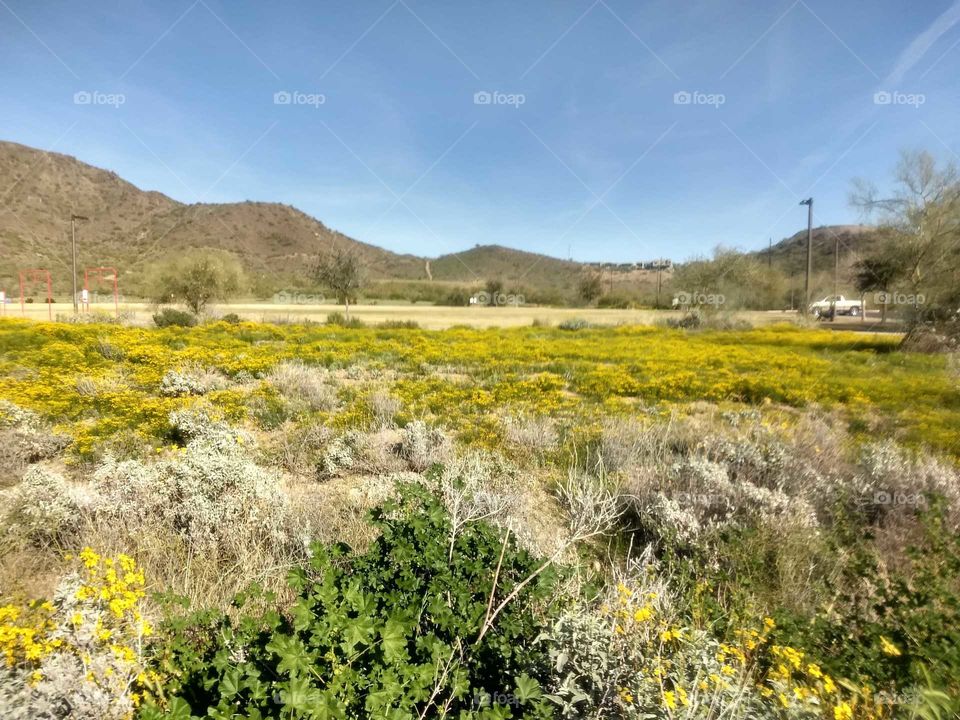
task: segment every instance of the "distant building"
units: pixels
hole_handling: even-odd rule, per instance
[[[658,259],[658,260],[638,262],[634,263],[610,263],[594,262],[584,264],[588,267],[594,268],[602,271],[609,270],[616,272],[629,272],[639,270],[667,270],[671,269],[673,265],[672,260],[666,259]]]

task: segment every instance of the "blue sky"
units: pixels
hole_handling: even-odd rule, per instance
[[[684,259],[724,245],[754,250],[793,233],[806,223],[799,199],[813,194],[817,225],[857,222],[846,198],[854,175],[886,182],[901,148],[925,148],[946,161],[960,153],[958,70],[960,66],[960,1],[711,0],[634,2],[622,0],[443,2],[416,0],[335,2],[191,0],[92,2],[0,0],[0,138],[66,153],[185,202],[274,201],[292,204],[344,233],[391,250],[433,256],[491,242],[581,260]],[[275,101],[286,91],[291,103]]]

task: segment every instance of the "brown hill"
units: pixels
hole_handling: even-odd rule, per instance
[[[429,259],[407,254],[399,254],[350,238],[291,206],[276,203],[248,202],[217,204],[183,204],[158,192],[141,190],[112,172],[94,167],[71,157],[0,140],[0,288],[16,295],[18,270],[39,267],[51,270],[57,297],[70,293],[70,216],[74,213],[90,218],[78,225],[78,268],[106,265],[120,268],[123,292],[134,295],[143,288],[154,265],[185,249],[210,248],[233,252],[244,264],[257,290],[269,294],[279,289],[310,285],[309,269],[319,253],[331,246],[348,245],[360,253],[372,279],[397,285],[436,286],[423,296],[437,296],[457,284],[479,286],[489,280],[501,280],[505,291],[525,291],[545,298],[572,299],[584,269],[583,264],[496,245],[486,245]],[[832,264],[834,237],[839,236],[845,259],[853,257],[870,237],[868,226],[833,226],[814,230],[815,265]],[[655,273],[604,267],[601,271],[608,291],[629,296],[646,293],[655,281]],[[771,253],[772,261],[789,272],[801,272],[805,264],[805,231],[775,244]],[[765,260],[767,250],[755,254]]]
[[[865,225],[834,225],[814,228],[812,234],[812,258],[814,271],[833,268],[836,246],[839,242],[841,266],[846,267],[853,263],[869,248],[871,243],[876,239],[874,227]],[[764,261],[768,260],[789,275],[798,275],[805,272],[806,264],[806,247],[807,231],[804,229],[764,250],[754,251],[753,255]]]
[[[0,287],[13,294],[19,269],[42,267],[52,270],[57,294],[68,292],[70,265],[70,216],[75,213],[90,219],[78,224],[78,268],[105,265],[121,267],[122,283],[129,289],[139,288],[153,264],[185,248],[213,248],[229,251],[239,256],[253,276],[272,283],[302,282],[312,261],[323,248],[348,243],[360,253],[374,278],[425,279],[425,260],[411,255],[401,255],[351,239],[292,207],[274,203],[182,204],[158,192],[142,191],[110,171],[95,168],[67,155],[42,151],[9,142],[0,142]]]

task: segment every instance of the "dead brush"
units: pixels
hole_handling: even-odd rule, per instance
[[[284,361],[275,366],[267,375],[265,379],[287,400],[295,406],[299,405],[312,410],[331,411],[337,406],[337,396],[335,388],[329,382],[329,373],[324,369],[306,365],[300,361]]]
[[[557,483],[555,493],[558,500],[567,512],[569,527],[572,535],[582,537],[608,533],[614,529],[624,512],[620,497],[620,488],[609,476],[602,472],[596,475],[587,473],[572,465],[568,470],[566,477]]]

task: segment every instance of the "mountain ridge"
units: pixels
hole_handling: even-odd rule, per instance
[[[573,293],[583,272],[605,272],[617,278],[622,287],[649,282],[648,271],[622,269],[630,263],[583,263],[496,244],[487,244],[431,258],[394,252],[343,234],[290,204],[249,200],[225,203],[184,203],[155,190],[143,190],[110,170],[91,165],[71,155],[37,149],[14,142],[0,141],[0,214],[0,289],[15,290],[18,270],[45,266],[53,275],[55,293],[69,292],[70,256],[70,216],[75,213],[90,218],[78,224],[78,269],[106,265],[120,268],[122,287],[133,293],[144,286],[153,264],[176,253],[195,248],[222,250],[239,256],[259,294],[271,294],[278,289],[310,286],[309,269],[325,247],[352,247],[360,256],[372,281],[417,284],[479,286],[490,280],[500,280],[506,289],[526,288],[548,294]],[[805,245],[805,230],[753,255],[791,266],[798,264]],[[845,242],[855,242],[866,226],[837,226],[835,230],[818,228],[813,235],[817,255],[832,251],[831,233],[841,232]]]

